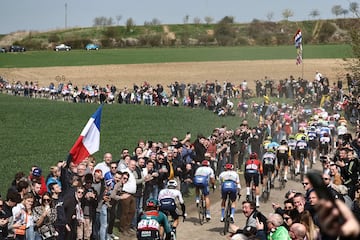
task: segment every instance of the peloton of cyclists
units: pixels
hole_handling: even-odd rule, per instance
[[[220,183],[221,187],[221,199],[222,197],[221,206],[221,217],[220,221],[222,222],[224,221],[225,207],[227,197],[228,195],[232,203],[231,204],[231,213],[230,217],[232,222],[234,221],[234,217],[236,206],[236,200],[237,194],[239,197],[241,188],[238,172],[234,171],[234,167],[233,164],[227,163],[225,166],[225,171],[222,172],[219,176]]]

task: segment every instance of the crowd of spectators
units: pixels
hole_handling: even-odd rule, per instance
[[[298,100],[300,104],[280,104],[265,98],[263,103],[254,112],[259,121],[256,126],[250,127],[247,121],[243,120],[240,126],[233,130],[224,126],[214,129],[208,137],[199,133],[193,141],[190,133],[181,138],[173,136],[169,142],[139,140],[138,144],[133,150],[128,148],[122,149],[119,158],[113,159],[112,153],[105,153],[101,162],[90,156],[78,165],[74,165],[71,159],[57,163],[47,171],[42,171],[41,166],[33,166],[28,174],[22,172],[16,173],[15,178],[1,202],[2,207],[0,213],[0,239],[92,239],[101,240],[118,239],[113,230],[116,226],[124,236],[135,236],[137,218],[148,198],[156,198],[160,190],[164,188],[167,180],[176,180],[183,195],[189,196],[194,172],[202,160],[208,159],[217,176],[223,169],[224,163],[232,162],[241,174],[244,160],[250,152],[262,152],[261,145],[269,136],[275,141],[279,141],[298,129],[309,117],[302,102],[309,94],[315,103],[322,105],[329,112],[328,116],[339,120],[340,112],[344,109],[346,119],[357,118],[357,87],[350,84],[347,96],[344,92],[340,81],[331,88],[325,78],[312,81],[297,81],[290,79],[278,84],[284,87],[269,88],[273,83],[266,79],[264,84],[258,83],[255,90],[255,95],[278,95]],[[331,179],[329,185],[341,199],[348,199],[357,218],[360,218],[358,177],[359,171],[360,137],[358,124],[357,133],[348,139],[339,139],[334,156],[324,161],[324,179]],[[275,229],[274,236],[278,228],[289,230],[293,227],[293,232],[306,229],[307,239],[315,239],[316,234],[322,234],[313,207],[317,200],[307,179],[303,181],[305,193],[297,193],[292,197],[290,191],[282,209],[279,205],[274,205],[277,214],[269,216],[267,226],[263,226],[253,219],[246,222],[253,225],[246,226],[246,230],[251,233],[255,229]],[[202,100],[203,95],[208,96],[204,107],[212,107],[208,102],[209,96],[228,98],[239,97],[243,102],[251,92],[243,80],[238,90],[229,84],[197,84],[185,86],[176,83],[168,87],[171,91],[171,98],[190,98],[190,106],[195,103],[192,99],[191,94]],[[146,92],[153,96],[163,96],[164,88],[159,84],[154,88],[147,84],[129,91],[131,95],[142,91],[143,104],[154,105],[153,101],[163,106],[163,100],[146,99]],[[127,89],[118,92],[113,85],[100,88],[100,92],[118,94],[118,99],[130,104],[133,98],[128,102],[122,93]],[[252,203],[243,202],[243,214],[248,217],[257,210]],[[35,92],[25,87],[22,91],[25,96],[34,97]],[[336,179],[347,191],[333,187]],[[294,225],[284,225],[290,218]],[[341,102],[341,109],[336,109],[337,102]],[[345,102],[356,101],[353,105]],[[91,87],[84,89],[95,89]]]

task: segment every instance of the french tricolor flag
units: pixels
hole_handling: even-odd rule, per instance
[[[82,162],[85,158],[99,150],[100,142],[100,126],[102,109],[103,105],[101,105],[97,110],[91,117],[82,131],[79,137],[73,146],[70,151],[71,158],[73,163],[77,165]]]

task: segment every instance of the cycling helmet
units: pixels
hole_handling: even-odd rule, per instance
[[[202,166],[209,166],[210,164],[208,160],[203,160],[202,162]]]
[[[228,163],[225,165],[225,169],[229,170],[233,170],[234,166],[232,165],[234,164]]]
[[[158,200],[157,200],[153,198],[149,198],[146,202],[146,206],[149,207],[157,207],[158,205]]]
[[[301,140],[306,140],[306,137],[305,136],[301,136]]]
[[[269,136],[265,139],[270,140],[272,140],[272,138],[273,137]]]
[[[286,145],[287,143],[288,142],[284,139],[282,140],[281,140],[280,144],[282,145]]]
[[[311,126],[310,129],[311,131],[315,131],[316,130],[315,126]]]
[[[293,135],[289,135],[289,139],[295,139],[295,136]]]
[[[252,152],[250,155],[250,159],[257,159],[258,157],[258,156],[256,152]]]
[[[302,127],[299,128],[299,133],[304,133],[305,131],[306,130]]]
[[[177,182],[174,180],[169,180],[167,183],[167,188],[176,188],[177,186]]]

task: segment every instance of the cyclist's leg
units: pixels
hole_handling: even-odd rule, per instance
[[[256,202],[256,206],[259,207],[260,205],[260,196],[259,181],[259,174],[254,174],[254,179],[255,191],[256,197],[255,195]]]
[[[226,198],[227,194],[223,192],[220,194],[222,194],[221,207],[221,219],[219,220],[223,221],[224,220],[225,210],[225,208]]]
[[[287,176],[289,168],[289,161],[287,157],[286,157],[282,159],[283,163],[284,173],[284,180],[287,181]]]
[[[210,208],[211,204],[209,196],[209,186],[205,186],[203,189],[203,194],[205,198],[206,212],[206,218],[209,219],[211,218],[210,212]]]
[[[307,172],[308,166],[308,155],[307,151],[305,151],[303,152],[304,156],[304,174],[308,173]]]
[[[196,186],[195,189],[196,203],[198,204],[200,200],[198,199],[200,199],[199,196],[200,192],[199,187]]]
[[[246,187],[246,194],[248,200],[249,198],[251,189],[250,188],[251,178],[250,174],[245,172],[245,176],[243,177],[245,177]]]
[[[295,158],[295,174],[299,174],[300,172],[300,155],[299,151],[296,151]]]
[[[231,216],[229,216],[233,219],[231,220],[234,221],[234,218],[236,206],[236,199],[237,195],[236,197],[237,190],[235,190],[229,193],[229,197],[231,201]]]

